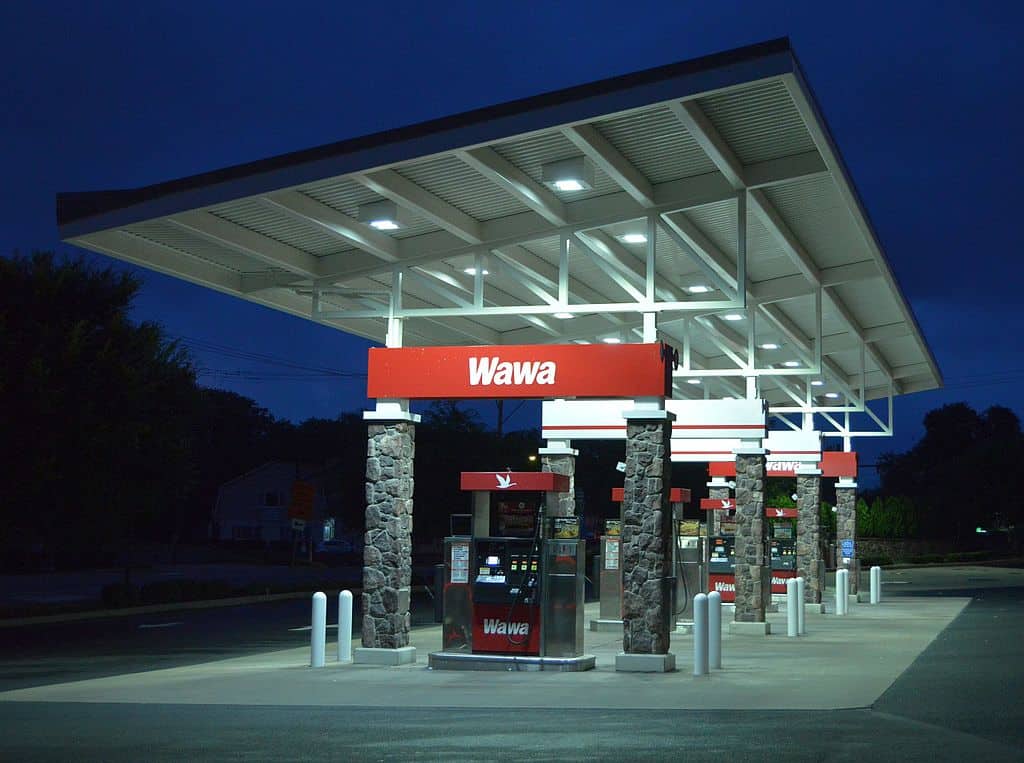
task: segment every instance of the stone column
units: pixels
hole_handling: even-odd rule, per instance
[[[820,494],[821,470],[813,467],[799,467],[796,475],[798,515],[797,519],[796,550],[797,574],[805,579],[805,602],[818,605],[822,600],[823,582],[819,575],[821,557],[820,530]]]
[[[575,463],[578,451],[569,447],[569,442],[561,443],[549,443],[548,447],[539,449],[542,462],[542,471],[569,476],[569,490],[565,493],[554,492],[545,494],[546,505],[545,517],[570,517],[575,515],[575,496],[574,485]]]
[[[355,650],[354,661],[384,664],[398,664],[415,661],[415,648],[409,646],[412,529],[413,515],[413,470],[415,447],[415,417],[409,415],[407,420],[376,420],[369,414],[366,477],[366,498],[362,608],[362,648]]]
[[[750,448],[736,451],[736,513],[737,527],[735,543],[735,577],[736,593],[734,623],[765,623],[766,606],[770,600],[770,562],[766,553],[766,533],[767,523],[764,516],[765,449]],[[749,628],[751,632],[768,632],[766,625],[763,629]]]
[[[671,471],[671,453],[670,444],[672,415],[666,411],[644,410],[626,412],[627,425],[621,559],[623,571],[623,653],[616,657],[616,670],[658,672],[674,670],[675,656],[670,653],[670,633],[674,626],[672,614],[672,520],[669,502]]]
[[[712,482],[707,483],[709,499],[721,500],[730,498],[730,488],[724,481],[720,482],[713,478]],[[708,511],[708,532],[709,536],[714,536],[720,534],[722,524],[721,519],[724,512],[718,511]]]
[[[837,549],[837,569],[844,566],[850,570],[850,593],[855,595],[858,591],[858,583],[855,564],[856,554],[856,483],[844,478],[840,478],[836,486],[836,527]],[[843,541],[850,541],[854,552],[848,556],[843,551]]]

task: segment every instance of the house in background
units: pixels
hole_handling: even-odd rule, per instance
[[[313,514],[300,538],[317,543],[334,538],[336,528],[340,529],[336,519],[343,514],[337,483],[336,466],[307,465],[290,462],[273,461],[264,464],[221,485],[212,514],[211,539],[219,541],[260,541],[268,544],[293,541],[293,533],[289,510],[293,485],[298,481],[314,486]]]

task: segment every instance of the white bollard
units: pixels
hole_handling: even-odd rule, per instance
[[[847,609],[848,583],[847,581],[848,571],[844,569],[838,569],[836,573],[836,583],[835,594],[836,598],[835,611],[835,615],[845,615]]]
[[[850,571],[848,568],[843,570],[844,573],[842,578],[843,596],[844,605],[843,612],[844,615],[848,614],[849,610],[850,584]]]
[[[876,604],[880,603],[880,597],[881,591],[880,587],[881,581],[881,571],[880,566],[872,566],[870,569],[870,604]]]
[[[699,593],[694,596],[693,603],[693,612],[694,624],[693,628],[694,642],[694,661],[693,676],[699,676],[707,675],[709,671],[708,648],[708,596],[703,593]]]
[[[709,669],[722,669],[721,650],[722,627],[721,622],[721,595],[717,590],[707,594],[708,602],[708,630],[709,634],[708,649]]]
[[[797,632],[799,636],[807,635],[805,627],[806,621],[806,606],[805,595],[806,581],[802,576],[796,578],[797,586],[798,612],[798,617]]]
[[[798,612],[799,606],[797,600],[797,586],[796,579],[790,578],[786,583],[787,629],[787,637],[795,638],[798,634]]]
[[[324,667],[325,663],[327,596],[322,592],[315,592],[312,598],[311,647],[311,667],[316,668]]]
[[[344,662],[350,662],[352,658],[352,620],[353,596],[350,590],[344,590],[339,593],[338,620],[338,660]]]

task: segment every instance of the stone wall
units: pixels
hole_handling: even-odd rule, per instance
[[[411,577],[411,541],[413,514],[413,470],[415,447],[415,424],[408,422],[388,422],[369,424],[366,475],[366,531],[365,536],[362,606],[363,615],[362,645],[369,648],[401,648],[409,645],[410,618],[409,609]]]
[[[575,500],[574,479],[576,456],[569,454],[548,454],[541,456],[542,462],[542,471],[564,475],[569,477],[569,491],[565,493],[546,493],[546,517],[570,517],[575,515]]]
[[[672,565],[672,524],[669,496],[671,468],[670,455],[671,422],[634,420],[627,420],[626,466],[622,515],[623,619],[623,651],[628,654],[667,654],[670,646],[670,632],[674,625],[672,621],[671,581]]]
[[[846,566],[852,569],[854,563],[853,561],[858,555],[856,532],[856,488],[841,487],[837,485],[836,492],[836,519],[837,567],[844,565],[841,547],[843,539],[852,539],[854,543],[854,555]],[[857,575],[850,574],[850,593],[857,593]]]
[[[821,479],[819,475],[801,475],[796,476],[798,513],[796,533],[797,575],[805,578],[805,601],[812,604],[821,603],[823,583],[819,576],[819,564],[821,560],[820,527],[820,487]]]
[[[708,519],[709,535],[714,536],[720,534],[721,526],[721,519],[727,512],[719,511],[707,511]],[[708,496],[711,499],[726,499],[730,498],[730,488],[724,486],[722,487],[709,487]]]
[[[766,605],[770,600],[770,574],[765,572],[769,563],[765,552],[767,523],[764,516],[764,489],[765,455],[736,454],[736,515],[737,525],[735,545],[735,622],[765,622]]]

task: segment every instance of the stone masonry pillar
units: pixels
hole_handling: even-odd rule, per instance
[[[723,481],[719,482],[715,477],[712,482],[707,483],[709,499],[717,500],[730,499],[730,489],[727,483]],[[708,511],[708,536],[715,536],[720,534],[722,522],[723,511]]]
[[[362,649],[356,649],[355,661],[391,664],[415,661],[415,649],[409,646],[412,545],[415,433],[415,418],[409,415],[409,420],[371,420],[368,426],[366,478],[366,499],[362,607]]]
[[[735,610],[734,619],[736,623],[764,623],[766,607],[771,598],[769,560],[766,554],[766,533],[767,523],[764,516],[765,449],[750,448],[736,451],[736,514],[737,526],[735,544]]]
[[[858,591],[858,584],[855,561],[857,557],[856,546],[856,492],[857,484],[841,477],[836,486],[836,527],[837,549],[837,569],[845,566],[850,572],[850,593],[855,595]],[[852,553],[848,555],[843,552],[844,541],[849,541],[849,545],[852,549]]]
[[[576,458],[578,451],[570,448],[568,442],[551,442],[548,447],[539,449],[542,462],[542,471],[563,475],[569,477],[569,491],[564,493],[558,492],[546,494],[545,517],[569,517],[574,516],[576,507],[575,500],[574,479]]]
[[[799,467],[796,474],[798,515],[797,519],[796,548],[797,575],[805,579],[805,603],[818,604],[822,601],[823,582],[820,578],[821,547],[820,540],[820,496],[821,470],[813,467]]]
[[[637,409],[626,413],[627,425],[622,535],[623,594],[623,653],[616,658],[616,670],[658,672],[675,669],[675,657],[669,653],[671,631],[674,627],[672,607],[672,519],[669,501],[671,475],[670,444],[672,414],[662,410]]]

